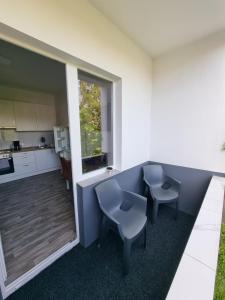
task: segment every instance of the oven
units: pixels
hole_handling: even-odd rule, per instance
[[[0,153],[0,175],[8,174],[10,173],[14,173],[14,167],[13,158],[11,153]]]

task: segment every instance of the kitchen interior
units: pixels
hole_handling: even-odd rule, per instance
[[[4,261],[1,261],[5,284],[8,285],[33,268],[52,254],[76,238],[75,220],[72,187],[72,179],[69,134],[68,114],[66,88],[65,65],[59,62],[4,41],[0,39],[0,245],[2,249]]]

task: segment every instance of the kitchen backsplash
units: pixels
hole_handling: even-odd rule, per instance
[[[45,132],[47,131],[41,132],[16,132],[15,130],[9,129],[10,131],[8,133],[0,129],[0,149],[5,149],[9,148],[12,143],[10,139],[11,136],[13,140],[19,140],[22,148],[23,147],[38,146],[41,144],[40,138],[41,140],[41,137],[45,137],[45,143],[48,145],[54,145],[54,136],[53,132]]]

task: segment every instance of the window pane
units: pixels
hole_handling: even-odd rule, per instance
[[[82,163],[83,173],[89,172],[112,164],[112,144],[111,121],[111,84],[107,83],[103,80],[90,77],[90,78],[85,74],[80,76],[80,119],[81,137]]]

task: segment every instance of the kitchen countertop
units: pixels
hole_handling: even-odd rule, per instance
[[[55,149],[54,147],[48,146],[44,148],[41,148],[37,146],[33,146],[31,147],[25,147],[18,151],[16,151],[9,149],[1,149],[0,152],[9,151],[13,153],[27,152],[32,151],[40,150],[51,149]]]

